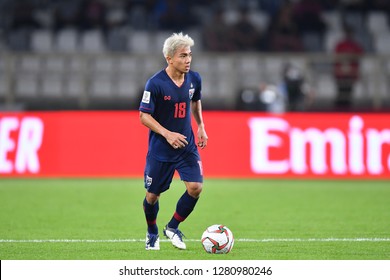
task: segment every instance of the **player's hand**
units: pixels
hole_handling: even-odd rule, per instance
[[[197,144],[199,148],[203,149],[207,146],[208,138],[208,137],[205,131],[203,130],[205,129],[199,129],[198,132],[198,142]]]
[[[175,149],[179,149],[184,148],[187,144],[188,146],[188,141],[185,139],[187,138],[186,136],[179,133],[174,132],[170,132],[169,134],[168,132],[167,140],[170,145]]]

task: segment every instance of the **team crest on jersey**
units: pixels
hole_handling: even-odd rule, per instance
[[[152,183],[152,178],[147,175],[146,174],[145,182],[148,187],[150,187]]]
[[[194,94],[195,90],[196,89],[192,88],[190,89],[189,90],[189,98],[192,99]]]
[[[150,103],[150,92],[148,91],[144,91],[143,93],[142,102],[145,103]]]

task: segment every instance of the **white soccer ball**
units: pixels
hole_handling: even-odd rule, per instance
[[[204,249],[207,253],[216,254],[224,254],[228,253],[232,250],[234,243],[234,239],[232,231],[228,227],[218,224],[210,226],[203,232],[201,239],[202,244]]]

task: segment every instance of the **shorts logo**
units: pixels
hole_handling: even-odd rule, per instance
[[[145,181],[147,186],[150,187],[152,183],[152,178],[147,175],[146,174],[146,178]]]
[[[148,91],[144,91],[143,93],[142,102],[145,103],[150,103],[150,92]]]

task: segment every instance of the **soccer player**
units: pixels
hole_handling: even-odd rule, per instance
[[[203,176],[201,160],[197,146],[202,149],[206,147],[208,139],[203,121],[201,99],[201,78],[198,73],[190,70],[192,55],[191,48],[194,44],[193,38],[181,33],[174,33],[164,41],[163,53],[168,66],[155,74],[147,81],[139,109],[141,123],[149,128],[149,142],[144,173],[144,185],[146,189],[146,194],[143,204],[147,225],[146,242],[145,246],[146,250],[160,250],[158,227],[156,221],[159,209],[159,198],[161,194],[169,189],[175,170],[179,173],[181,180],[185,183],[186,190],[177,202],[176,209],[171,219],[163,230],[164,235],[171,241],[174,246],[180,249],[186,249],[186,245],[183,241],[183,234],[178,228],[180,223],[184,221],[193,210],[199,198],[203,184]],[[192,114],[197,124],[197,140],[195,139],[191,123]]]

